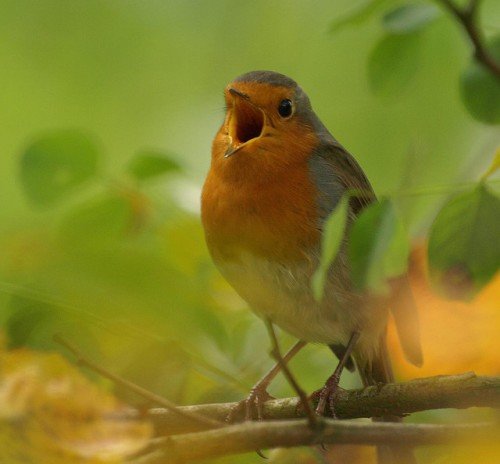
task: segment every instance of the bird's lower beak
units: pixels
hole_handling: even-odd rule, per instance
[[[233,155],[247,144],[261,136],[264,127],[265,119],[265,115],[263,111],[251,101],[247,95],[232,88],[228,90],[233,96],[233,106],[230,110],[229,125],[228,130],[230,143],[224,156],[229,157]]]

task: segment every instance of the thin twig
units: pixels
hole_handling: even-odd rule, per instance
[[[84,357],[82,353],[74,346],[59,335],[54,335],[53,339],[57,343],[63,346],[75,356],[78,364],[86,367],[96,372],[100,375],[111,380],[115,383],[121,385],[148,400],[161,406],[177,416],[187,419],[192,423],[198,424],[204,428],[219,428],[225,426],[223,423],[196,413],[182,409],[170,401],[131,382],[109,371]]]
[[[273,325],[270,320],[266,320],[266,327],[267,327],[273,348],[271,354],[280,366],[286,378],[299,397],[305,411],[310,427],[315,428],[318,423],[318,417],[313,410],[309,398],[300,386],[291,372],[287,364],[283,359],[279,345]]]
[[[437,0],[454,15],[465,30],[474,47],[475,58],[487,68],[495,76],[500,79],[500,64],[493,58],[484,45],[481,32],[477,25],[477,16],[480,0],[470,0],[468,4],[462,8],[458,7],[452,0]]]

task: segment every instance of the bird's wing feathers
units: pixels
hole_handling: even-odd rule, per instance
[[[354,158],[337,142],[329,142],[320,145],[309,160],[309,167],[319,192],[320,219],[324,221],[331,213],[344,193],[349,190],[352,194],[349,202],[353,216],[358,216],[363,208],[373,202],[376,198],[371,186],[363,171]]]
[[[353,157],[337,142],[333,140],[320,145],[309,160],[309,167],[319,192],[319,211],[321,224],[327,219],[346,191],[355,191],[356,195],[350,197],[351,220],[356,218],[366,206],[377,200],[370,184],[362,169]],[[420,342],[418,313],[410,285],[406,275],[395,279],[391,284],[393,291],[389,302],[403,350],[408,361],[416,365],[422,365],[422,354]]]

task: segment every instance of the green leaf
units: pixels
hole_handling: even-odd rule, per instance
[[[15,295],[10,300],[7,309],[8,317],[6,327],[10,347],[14,348],[27,346],[38,349],[53,350],[56,346],[53,340],[54,333],[63,333],[70,339],[90,352],[96,352],[99,345],[91,332],[89,323],[82,318],[52,304],[22,295]]]
[[[500,79],[492,74],[486,67],[473,58],[468,67],[462,72],[460,80],[460,86],[461,98],[468,112],[477,120],[487,124],[500,124]],[[495,37],[486,48],[493,58],[500,64],[500,36]]]
[[[334,210],[328,218],[326,222],[322,239],[322,251],[320,263],[312,278],[312,288],[314,296],[317,301],[321,300],[323,295],[324,287],[330,266],[334,260],[340,248],[345,231],[345,227],[347,219],[348,207],[348,195],[344,195],[339,202]]]
[[[368,20],[384,3],[387,3],[387,0],[370,0],[363,2],[346,14],[341,16],[330,23],[329,31],[332,33],[338,32],[347,26],[356,25]]]
[[[500,233],[500,198],[495,195],[481,182],[474,190],[457,196],[449,201],[441,210],[435,220],[430,231],[428,251],[431,280],[450,297],[464,299],[469,299],[487,283],[499,269],[500,263],[500,248],[498,244]]]
[[[130,201],[124,196],[120,196],[112,194],[108,194],[88,202],[74,209],[65,217],[61,226],[61,234],[65,242],[72,246],[77,245],[80,247],[84,245],[89,246],[95,246],[108,245],[126,237],[128,230],[132,225],[133,215]]]
[[[20,296],[14,296],[10,301],[10,313],[6,326],[10,346],[15,347],[26,346],[35,339],[38,345],[39,340],[35,338],[42,332],[41,327],[49,325],[53,322],[56,311],[53,307],[48,304],[34,301]],[[44,345],[42,341],[42,348],[47,348],[51,341],[49,338]]]
[[[440,11],[435,5],[423,3],[424,4],[410,4],[399,6],[391,10],[382,17],[382,24],[385,30],[393,34],[406,34],[415,32],[422,29],[433,21],[439,15]]]
[[[388,97],[399,94],[409,83],[417,72],[420,55],[420,36],[416,34],[394,35],[390,34],[381,38],[372,51],[369,57],[368,64],[368,75],[370,87],[373,93],[379,96]]]
[[[97,174],[100,153],[95,141],[85,134],[74,130],[65,130],[41,136],[31,143],[21,157],[21,181],[28,198],[34,205],[42,207],[53,205],[62,200],[72,193]]]
[[[351,273],[354,286],[360,290],[370,289],[379,292],[384,292],[386,288],[386,281],[390,278],[403,274],[407,269],[409,250],[409,242],[404,228],[396,213],[395,209],[391,201],[383,198],[379,203],[375,203],[364,209],[352,227],[349,239],[349,259],[351,266]]]
[[[177,172],[181,170],[177,162],[164,154],[153,151],[144,151],[136,154],[132,159],[127,170],[132,176],[138,180],[146,180],[171,172]]]

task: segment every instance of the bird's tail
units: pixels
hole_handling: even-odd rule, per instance
[[[361,378],[365,386],[390,383],[394,382],[394,377],[390,360],[388,354],[385,334],[380,342],[378,352],[369,367],[358,366]],[[407,446],[393,445],[382,445],[377,447],[377,456],[378,464],[417,464],[412,448]],[[401,422],[402,418],[398,416],[384,416],[371,419],[374,421],[387,422]]]

